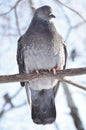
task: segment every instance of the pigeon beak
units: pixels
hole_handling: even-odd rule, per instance
[[[49,15],[50,18],[56,18],[55,15],[54,16],[51,12]]]

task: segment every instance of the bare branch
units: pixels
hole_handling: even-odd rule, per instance
[[[17,12],[17,11],[16,7],[14,11],[15,13],[16,25],[17,27],[18,33],[21,37],[21,33],[19,25],[18,17]]]
[[[79,116],[79,113],[77,108],[71,95],[69,88],[67,87],[66,83],[61,83],[63,84],[63,88],[65,92],[67,101],[68,103],[68,105],[71,111],[71,113],[70,113],[74,121],[75,127],[76,125],[77,130],[84,130],[82,122]]]
[[[11,96],[11,100],[12,99],[14,98],[21,92],[22,88],[21,86],[13,96]]]
[[[0,14],[0,16],[6,15],[10,13],[11,11],[17,7],[17,5],[23,0],[18,0],[13,7],[10,8],[7,12],[3,13]]]
[[[71,23],[71,21],[69,17],[65,11],[64,8],[61,8],[63,13],[68,25],[71,26],[72,26]]]
[[[12,107],[9,108],[5,110],[6,109],[2,109],[2,111],[0,113],[0,118],[6,113],[14,109],[14,108],[18,108],[22,107],[26,105],[26,100],[25,102],[16,106]]]
[[[76,87],[80,88],[84,90],[86,90],[86,85],[85,87],[74,82],[66,79],[64,77],[63,81]]]
[[[4,83],[15,82],[22,82],[23,81],[24,82],[29,80],[38,79],[36,78],[50,77],[54,77],[58,79],[59,79],[63,80],[61,79],[65,76],[74,76],[86,74],[86,67],[82,67],[84,68],[75,68],[63,70],[59,70],[54,76],[53,72],[49,72],[44,70],[40,70],[40,73],[38,74],[34,72],[29,74],[16,74],[10,75],[6,76],[8,75],[0,76],[0,83]]]
[[[10,13],[14,8],[13,7],[9,9],[10,10],[4,13],[1,13],[0,16],[6,15]]]
[[[5,103],[4,103],[0,112],[0,119],[3,115],[4,114],[7,112],[10,112],[8,111],[15,109],[13,108],[18,108],[23,106],[27,103],[26,102],[25,100],[24,103],[18,105],[14,105],[13,101],[11,100],[14,98],[17,96],[18,96],[18,95],[22,89],[21,87],[19,90],[18,88],[18,90],[14,95],[10,97],[8,93],[6,93],[3,97],[5,101]],[[5,109],[5,108],[8,103],[10,106],[8,109]]]
[[[77,11],[68,6],[62,2],[58,0],[54,0],[56,1],[62,5],[75,13],[85,22],[86,22],[86,19]]]
[[[73,26],[73,29],[80,27],[86,23],[83,22],[82,22],[78,23],[78,24]]]
[[[67,33],[66,36],[65,40],[68,41],[70,35],[73,29],[76,29],[80,27],[86,23],[83,22],[81,22],[76,25],[72,26],[70,25]]]
[[[56,96],[59,88],[60,86],[60,81],[61,83],[60,79],[56,85],[55,84],[53,91],[54,89],[54,95]]]
[[[34,8],[32,0],[29,0],[31,9],[32,9],[33,13],[35,12],[35,6]]]

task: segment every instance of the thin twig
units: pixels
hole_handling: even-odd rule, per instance
[[[4,97],[5,101],[4,105],[3,105],[1,110],[0,113],[0,119],[3,115],[4,114],[9,111],[12,110],[14,109],[12,108],[18,108],[24,106],[26,103],[26,101],[23,103],[16,106],[13,104],[13,102],[11,102],[11,105],[10,103],[10,102],[8,102],[9,100],[10,99],[6,100]],[[21,87],[14,95],[9,98],[12,99],[9,101],[12,101],[13,97],[14,98],[19,94],[22,89]],[[8,103],[9,103],[10,104],[10,106],[8,109],[5,109],[5,108]],[[6,95],[6,94],[5,93],[5,95]]]
[[[72,26],[71,23],[71,21],[69,17],[65,11],[64,8],[61,8],[63,13],[68,25],[71,26]]]
[[[36,9],[35,8],[33,5],[33,4],[32,0],[29,0],[30,6],[33,12],[34,13]]]
[[[76,87],[80,88],[84,90],[86,90],[86,85],[85,87],[72,81],[70,80],[68,80],[64,78],[63,81]]]
[[[77,28],[85,24],[84,22],[82,22],[78,23],[78,24],[73,26],[73,29]]]
[[[54,89],[54,95],[56,96],[59,88],[60,86],[60,80],[59,80],[56,85],[55,84],[53,91]]]
[[[14,108],[18,108],[22,107],[26,105],[26,101],[23,103],[18,105],[11,108],[11,107],[5,110],[6,109],[2,109],[2,111],[0,113],[0,118],[6,113],[14,109]]]
[[[16,24],[19,36],[20,35],[21,37],[21,33],[19,25],[18,17],[17,13],[17,9],[15,7],[14,11],[15,13]]]
[[[76,125],[77,130],[84,130],[84,129],[81,119],[80,119],[78,110],[75,104],[70,91],[69,88],[68,88],[66,83],[62,82],[63,88],[66,95],[67,102],[69,107],[71,111],[70,115],[71,115],[74,121],[75,127]]]
[[[22,88],[21,86],[17,91],[11,98],[12,100],[14,98],[21,92]]]
[[[56,1],[62,5],[75,13],[85,22],[86,22],[86,20],[79,12],[68,6],[62,2],[58,0],[54,0]]]
[[[81,22],[73,26],[69,26],[69,28],[66,35],[65,41],[67,42],[71,33],[73,29],[77,29],[78,28],[84,24],[86,23]]]
[[[10,8],[7,12],[3,13],[0,14],[0,16],[6,15],[10,13],[11,11],[17,7],[17,5],[23,0],[18,0],[13,7]]]

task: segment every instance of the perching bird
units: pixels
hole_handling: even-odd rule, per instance
[[[19,73],[29,73],[34,71],[38,72],[40,70],[53,70],[54,73],[59,70],[65,68],[66,60],[66,48],[64,44],[63,38],[61,36],[56,30],[55,26],[54,25],[52,21],[51,23],[51,19],[56,17],[52,14],[52,10],[50,6],[45,6],[38,8],[35,12],[34,16],[29,27],[25,33],[26,34],[22,35],[18,41],[17,58],[17,60],[19,68]],[[25,85],[26,93],[27,93],[27,97],[31,107],[32,118],[35,123],[40,124],[46,124],[54,122],[56,117],[55,98],[55,87],[53,87],[57,84],[58,80],[49,77],[45,78],[44,77],[40,79],[34,79],[30,81],[23,83],[25,82],[21,82],[22,87],[23,86]]]

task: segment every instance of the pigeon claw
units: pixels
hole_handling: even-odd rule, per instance
[[[36,73],[39,74],[39,72],[40,71],[36,70]]]
[[[52,69],[52,70],[55,75],[57,71],[60,70],[60,67],[55,67],[53,68]]]
[[[48,69],[49,73],[51,70],[52,69]]]

